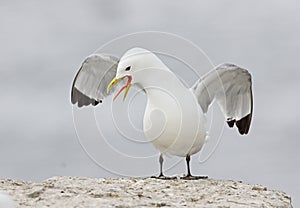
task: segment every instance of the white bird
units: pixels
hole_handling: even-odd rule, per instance
[[[185,87],[184,85],[176,76],[155,54],[145,49],[139,48],[132,48],[123,55],[120,60],[109,55],[99,54],[94,54],[86,58],[76,76],[73,83],[71,95],[71,102],[79,107],[101,103],[104,98],[113,93],[116,89],[117,83],[123,83],[124,86],[115,94],[114,101],[120,93],[125,90],[123,98],[124,100],[131,85],[135,85],[143,89],[147,97],[147,104],[145,110],[143,122],[143,129],[146,136],[160,153],[159,161],[160,165],[160,171],[159,178],[166,178],[163,174],[163,155],[174,155],[186,158],[187,170],[186,179],[194,179],[199,177],[192,176],[190,169],[190,156],[200,151],[205,141],[206,135],[204,115],[213,101],[217,101],[230,127],[236,126],[241,134],[247,134],[249,130],[252,116],[253,103],[252,99],[251,76],[248,71],[233,64],[222,64],[216,67],[201,78],[190,88]]]

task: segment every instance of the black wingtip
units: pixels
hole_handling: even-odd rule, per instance
[[[234,120],[228,119],[227,118],[227,123],[230,128],[232,128],[234,125],[236,121],[233,119]]]
[[[241,119],[237,121],[236,120],[236,125],[239,131],[239,133],[243,135],[244,134],[248,134],[250,127],[252,115],[251,113]]]
[[[232,128],[234,125],[235,124],[238,129],[238,130],[241,135],[248,134],[250,127],[252,115],[251,113],[246,116],[242,118],[241,119],[236,121],[235,119],[231,119],[229,118],[227,119],[227,123],[230,128]]]
[[[94,106],[99,105],[97,104],[102,103],[102,100],[98,101],[94,99],[90,98],[84,94],[79,91],[76,87],[74,87],[72,88],[71,97],[71,102],[72,104],[76,104],[77,102],[77,106],[80,107],[87,106],[91,104]]]
[[[251,103],[251,112],[247,115],[241,119],[236,122],[236,126],[238,127],[240,134],[248,134],[249,131],[252,118],[253,106],[253,102],[252,87],[250,86]],[[251,80],[251,75],[250,78]]]

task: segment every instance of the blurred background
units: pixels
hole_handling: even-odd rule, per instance
[[[240,137],[236,131],[225,127],[220,144],[213,156],[203,164],[195,164],[193,172],[197,174],[207,174],[210,178],[239,180],[253,184],[261,184],[271,189],[283,190],[292,196],[294,207],[300,206],[300,155],[299,151],[300,141],[299,125],[300,113],[299,109],[300,103],[299,91],[300,87],[300,39],[300,4],[297,0],[278,1],[246,1],[240,2],[231,0],[219,1],[156,1],[134,0],[114,1],[79,0],[69,1],[29,1],[1,1],[0,6],[0,93],[1,97],[0,120],[0,178],[9,178],[25,180],[40,181],[56,175],[70,175],[90,177],[119,177],[96,164],[87,154],[82,147],[75,131],[70,100],[70,92],[72,81],[84,58],[105,43],[124,34],[150,30],[168,32],[184,37],[199,46],[209,57],[214,64],[225,62],[233,62],[249,69],[253,78],[254,108],[253,122],[248,136]],[[185,172],[185,165],[183,161],[169,171],[169,175]],[[144,167],[158,172],[157,158],[153,157],[150,163],[144,163]],[[125,164],[121,159],[116,161],[124,169],[134,166],[134,164]],[[99,153],[103,151],[99,145]],[[110,160],[103,155],[104,160]]]

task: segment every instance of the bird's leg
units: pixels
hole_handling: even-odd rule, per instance
[[[187,172],[187,175],[182,177],[181,178],[181,179],[190,180],[206,179],[209,177],[205,176],[193,176],[191,175],[190,166],[190,155],[186,155]]]
[[[163,158],[163,154],[160,154],[159,160],[160,166],[160,172],[159,176],[153,176],[150,178],[163,179],[168,180],[175,179],[175,177],[168,177],[164,176],[163,171],[163,160],[164,162]]]
[[[188,155],[186,156],[187,170],[187,175],[185,176],[190,177],[192,176],[190,170],[190,155]]]
[[[164,179],[168,179],[168,178],[164,176],[163,171],[163,160],[164,162],[162,152],[159,157],[160,171],[160,172],[159,176],[152,176],[152,178]]]
[[[151,176],[151,178],[155,178],[164,179],[166,178],[163,173],[163,167],[162,169],[163,163],[163,157],[162,152],[159,157],[160,171],[160,172],[159,176]]]
[[[158,177],[164,177],[163,172],[163,167],[162,169],[163,163],[163,157],[161,153],[159,158],[160,168],[160,173]]]

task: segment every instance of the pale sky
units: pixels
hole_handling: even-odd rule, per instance
[[[102,45],[118,37],[132,32],[153,31],[169,32],[183,37],[193,42],[205,52],[214,64],[229,62],[235,63],[248,69],[253,76],[254,109],[253,122],[248,136],[241,137],[236,130],[231,130],[225,126],[220,144],[210,159],[201,165],[197,160],[200,155],[196,156],[191,170],[197,174],[206,174],[213,178],[241,180],[248,183],[262,184],[272,189],[282,190],[293,196],[294,206],[299,205],[300,190],[299,169],[300,156],[298,148],[300,144],[298,126],[300,100],[299,96],[300,62],[299,56],[300,46],[300,17],[299,13],[300,5],[297,1],[246,1],[240,2],[231,0],[219,1],[176,1],[119,1],[114,2],[90,0],[84,1],[55,1],[47,2],[31,0],[27,1],[6,1],[1,3],[0,10],[1,33],[0,38],[1,71],[0,82],[1,107],[0,112],[0,177],[39,181],[57,175],[74,175],[90,177],[117,177],[95,164],[87,155],[81,146],[75,131],[70,100],[70,90],[73,79],[82,61]],[[135,145],[126,144],[110,124],[111,99],[108,99],[102,106],[98,105],[95,111],[97,118],[104,118],[104,123],[98,123],[106,128],[106,137],[111,137],[111,141],[120,151],[134,155],[151,154],[153,157],[142,162],[142,166],[118,157],[108,158],[104,154],[106,150],[92,141],[83,141],[98,154],[96,160],[107,161],[122,172],[128,173],[144,169],[146,173],[158,173],[157,153],[151,144]],[[139,95],[134,103],[134,110],[129,108],[132,119],[137,128],[141,128],[145,97]],[[182,69],[175,63],[170,62],[185,83],[192,83],[195,79],[184,75]],[[180,174],[185,172],[185,164],[183,160],[176,166],[168,170],[167,174]],[[211,131],[219,133],[219,125],[223,125],[222,114],[217,117]],[[83,117],[90,119],[91,110],[81,110]],[[120,110],[125,109],[121,102],[112,107]],[[206,66],[202,68],[203,73],[207,72]],[[168,158],[170,165],[175,159]],[[90,127],[88,119],[86,125]],[[123,141],[122,145],[117,141]]]

